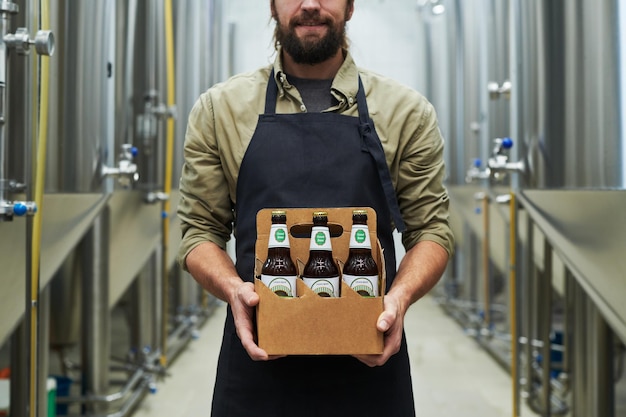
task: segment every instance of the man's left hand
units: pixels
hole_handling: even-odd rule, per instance
[[[384,333],[384,345],[382,354],[372,355],[355,355],[355,357],[365,364],[371,367],[380,366],[384,365],[392,355],[396,354],[400,349],[403,330],[404,316],[406,312],[399,301],[394,295],[390,293],[384,297],[384,310],[380,315],[377,322],[377,326],[378,330]]]

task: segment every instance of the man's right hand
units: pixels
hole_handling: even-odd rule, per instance
[[[267,353],[257,345],[253,319],[254,315],[254,310],[259,301],[259,296],[254,290],[254,284],[249,282],[242,282],[236,289],[230,300],[230,304],[232,311],[237,334],[240,339],[243,346],[251,358],[256,361],[264,361],[270,359]]]
[[[254,284],[250,282],[244,282],[238,274],[233,262],[227,253],[217,245],[211,242],[204,242],[190,251],[186,258],[186,264],[189,271],[194,278],[204,289],[218,298],[229,303],[233,316],[237,334],[251,359],[257,361],[264,361],[278,358],[283,356],[268,356],[267,352],[257,346],[254,322],[254,311],[259,302],[259,296],[254,290]]]

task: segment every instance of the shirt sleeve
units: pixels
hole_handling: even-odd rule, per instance
[[[444,141],[439,128],[435,111],[431,104],[427,103],[419,118],[419,124],[410,141],[404,150],[399,166],[397,191],[399,204],[407,229],[403,234],[403,245],[408,250],[417,243],[424,240],[434,241],[439,244],[452,256],[455,241],[449,224],[449,199],[447,191],[444,185],[445,167],[443,156]]]
[[[178,259],[180,266],[186,269],[186,257],[191,250],[201,243],[206,242],[212,242],[225,249],[232,232],[234,215],[228,187],[217,143],[214,112],[211,100],[210,92],[206,92],[197,101],[191,111],[189,116],[184,145],[184,160],[180,182],[180,198],[177,210],[178,216],[181,222],[182,240],[179,248]]]

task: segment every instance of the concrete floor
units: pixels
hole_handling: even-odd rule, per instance
[[[405,324],[411,359],[417,416],[440,417],[460,416],[467,417],[499,417],[512,416],[512,396],[510,376],[472,339],[465,335],[459,325],[444,313],[431,297],[426,297],[410,308]],[[159,383],[157,393],[146,397],[135,411],[132,417],[174,417],[209,416],[216,364],[226,307],[220,306],[200,331],[200,337],[191,343],[169,368],[170,376]],[[536,416],[522,405],[521,417]]]

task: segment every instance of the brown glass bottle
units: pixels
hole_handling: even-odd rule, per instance
[[[343,269],[343,279],[346,284],[362,296],[371,297],[376,297],[379,295],[380,279],[378,271],[378,267],[372,255],[371,248],[371,243],[369,231],[367,224],[367,210],[353,210],[353,223],[351,232],[349,254]]]
[[[268,256],[262,267],[261,274],[261,280],[268,288],[278,295],[284,297],[296,297],[297,269],[291,257],[290,250],[289,235],[286,224],[286,212],[281,210],[272,211],[272,222],[268,244]]]
[[[313,212],[313,226],[311,234],[309,258],[305,266],[302,277],[304,283],[320,296],[325,297],[340,297],[340,285],[339,270],[332,256],[332,247],[329,229],[327,225],[328,217],[327,212]]]

